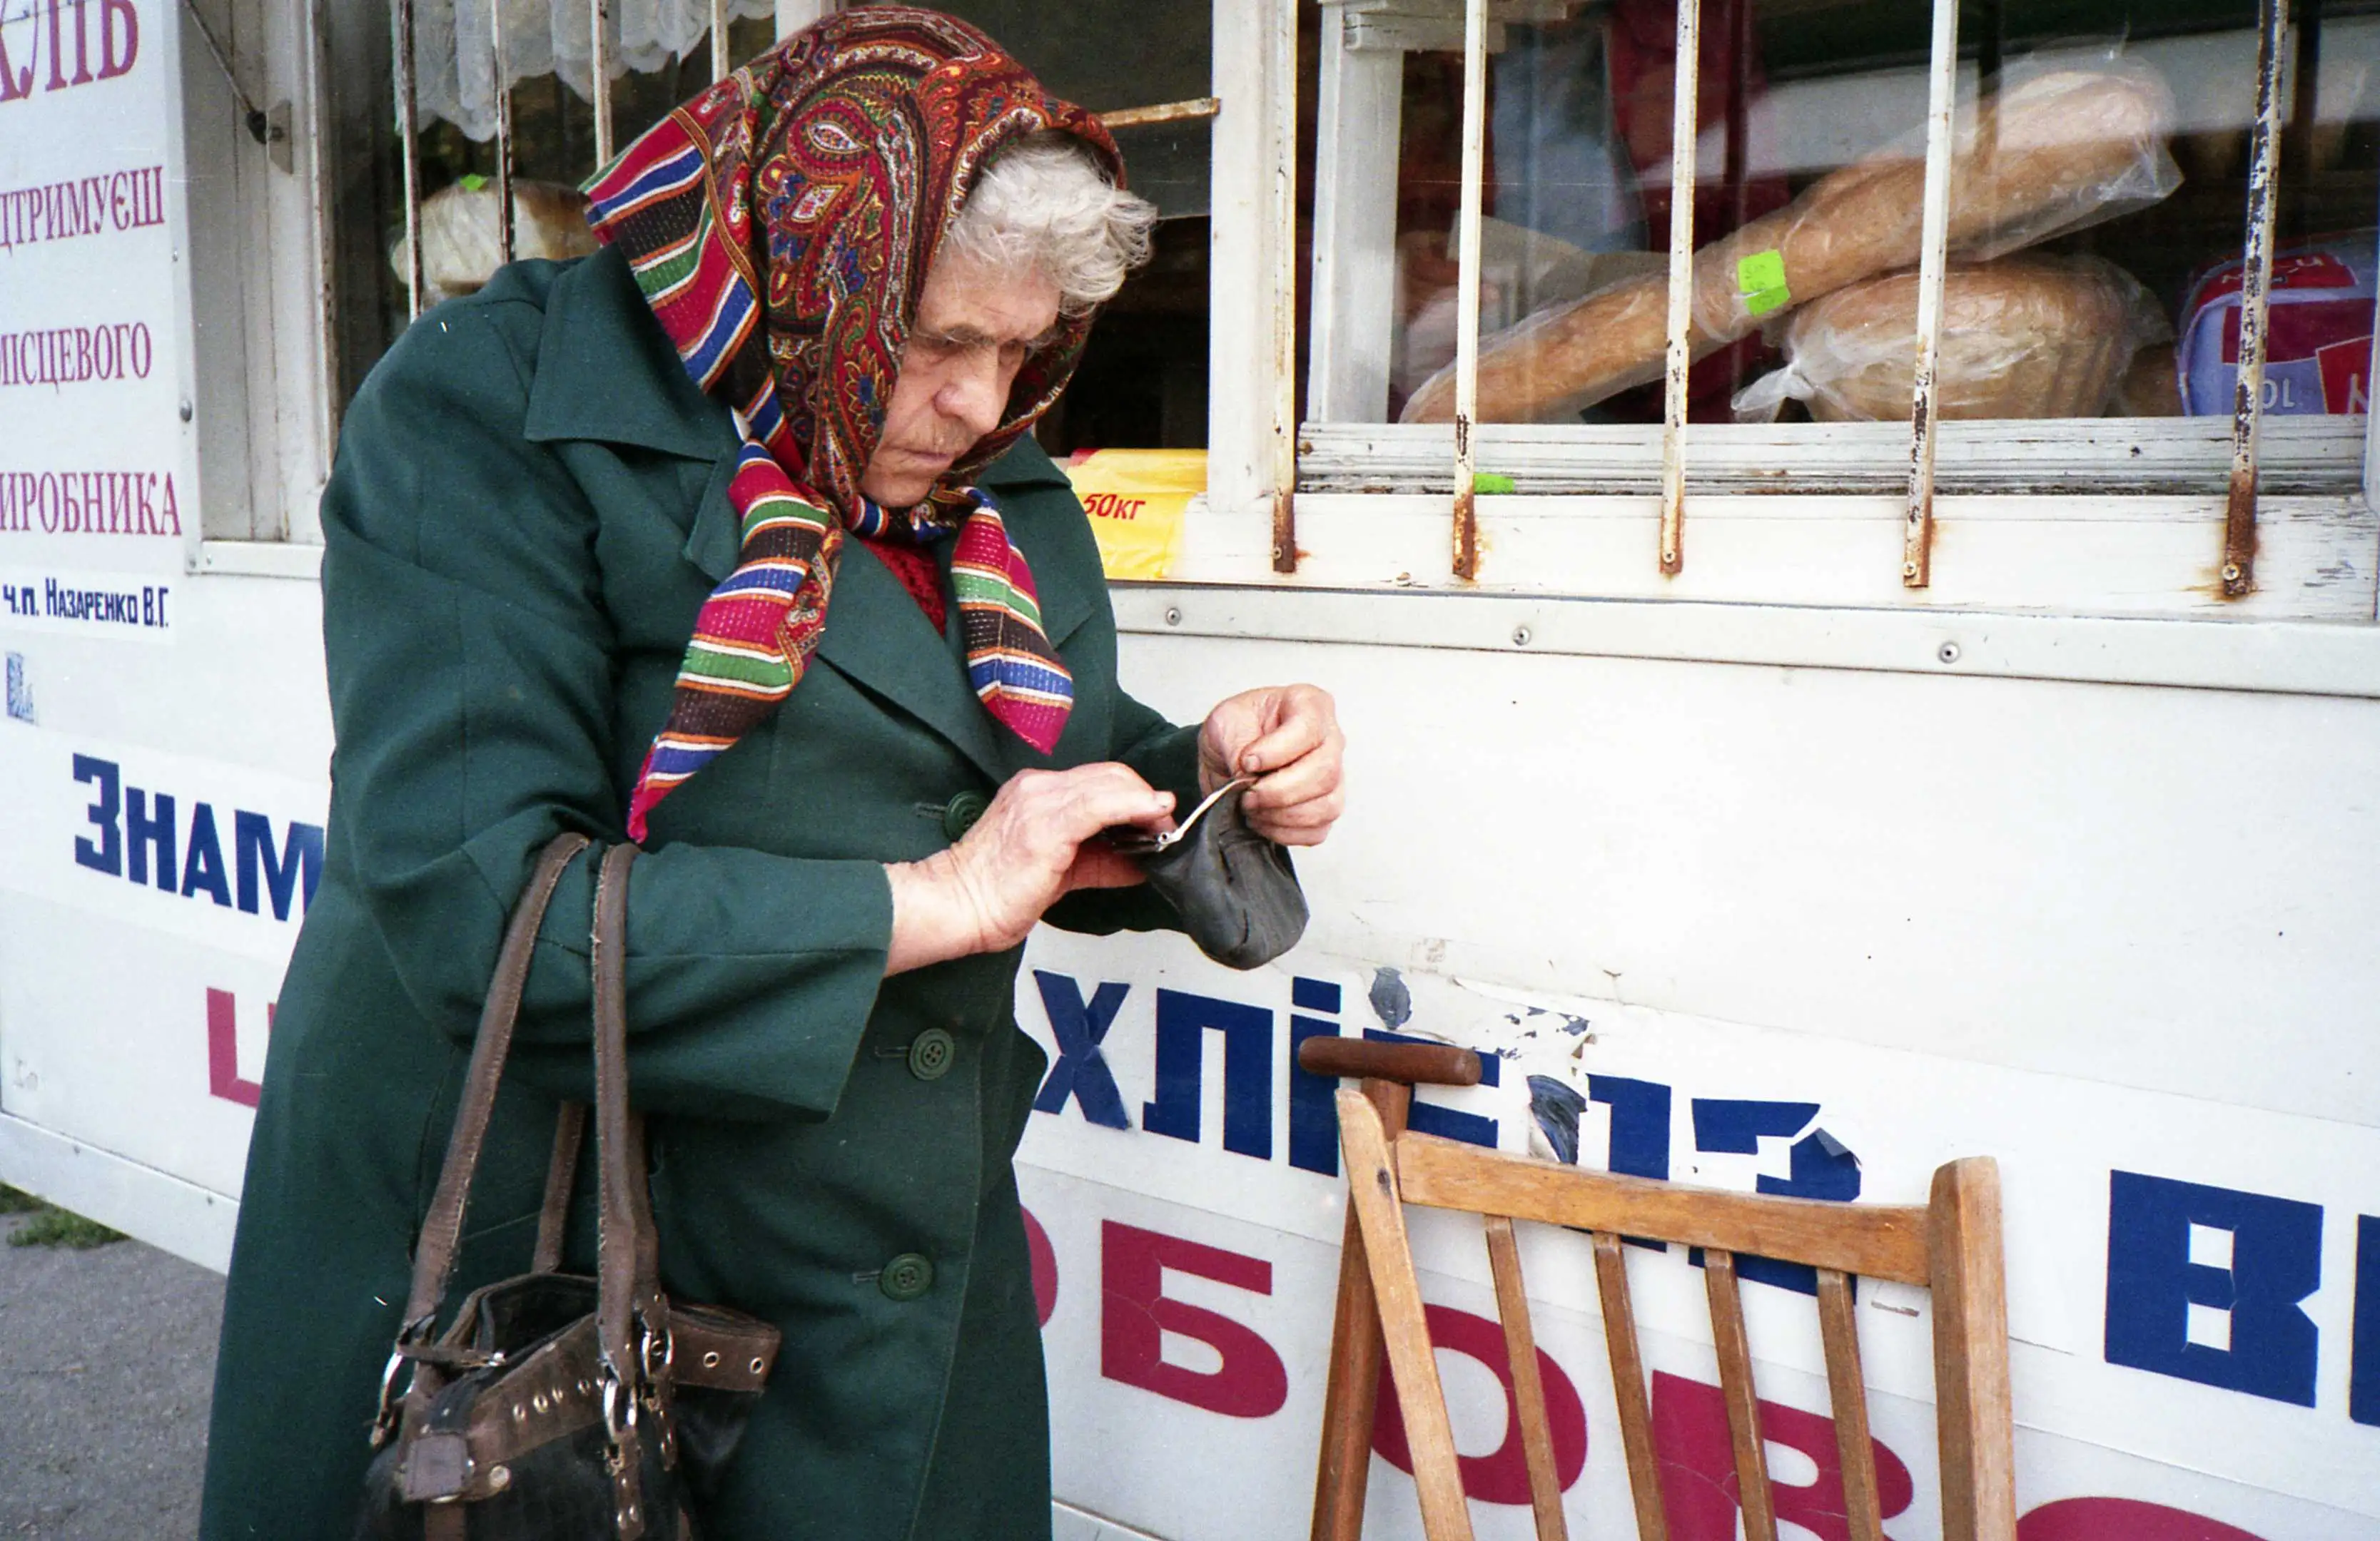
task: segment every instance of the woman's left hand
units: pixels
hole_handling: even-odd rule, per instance
[[[1218,704],[1206,719],[1199,735],[1200,783],[1203,795],[1241,775],[1259,777],[1244,796],[1240,807],[1252,829],[1286,846],[1321,844],[1343,809],[1343,737],[1336,721],[1334,699],[1326,692],[1308,684],[1244,691]]]

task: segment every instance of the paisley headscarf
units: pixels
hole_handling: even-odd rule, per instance
[[[630,799],[628,833],[641,842],[651,807],[774,710],[798,682],[822,632],[845,533],[925,544],[956,532],[953,574],[972,684],[992,716],[1044,754],[1055,746],[1072,706],[1072,679],[1043,632],[1031,575],[990,498],[967,483],[1052,405],[1077,362],[1090,318],[1062,316],[1058,340],[1031,356],[1016,376],[1002,418],[913,509],[883,509],[861,492],[934,252],[987,160],[1006,142],[1045,129],[1075,135],[1121,186],[1122,160],[1096,118],[1051,95],[978,30],[937,11],[887,6],[847,11],[795,34],[671,114],[587,184],[596,237],[619,248],[697,384],[729,404],[743,443],[729,493],[743,528],[738,564],[700,609],[668,721],[647,755]]]

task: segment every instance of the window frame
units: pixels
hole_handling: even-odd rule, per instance
[[[329,275],[330,200],[322,93],[324,0],[292,6],[263,0],[197,0],[169,7],[177,61],[172,154],[181,174],[183,345],[189,358],[201,513],[186,534],[185,567],[190,572],[311,577],[318,565],[320,494],[328,479],[336,396]]]
[[[1296,489],[1306,535],[1320,534],[1315,515],[1340,516],[1343,498],[1447,499],[1451,545],[1463,550],[1465,460],[1451,427],[1360,422],[1346,416],[1385,368],[1393,275],[1390,253],[1402,52],[1370,52],[1354,43],[1366,0],[1322,0],[1309,415],[1300,425]],[[2212,506],[2214,552],[2221,553],[2225,476],[2235,461],[2232,425],[2226,421],[2110,419],[2010,424],[1947,422],[1928,437],[1942,496],[2054,516],[2078,504],[2197,502],[2185,516],[2202,524]],[[1682,467],[1671,516],[1712,501],[1790,498],[1839,505],[1902,491],[1915,509],[1912,425],[1680,424],[1674,437]],[[1478,424],[1464,439],[1476,466],[1510,477],[1530,517],[1547,517],[1548,501],[1637,498],[1662,491],[1662,435],[1648,428]],[[2365,588],[2380,553],[2380,526],[2371,525],[2380,435],[2369,417],[2362,436],[2327,418],[2251,423],[2265,506],[2281,527],[2311,517],[2346,522]],[[1937,127],[1928,151],[1937,168],[1948,160],[1949,86],[1956,81],[1955,0],[1937,0],[1931,85]],[[1415,567],[1408,543],[1370,538],[1372,545],[1407,546],[1359,580],[1360,563],[1325,562],[1333,580],[1463,585],[1459,557]],[[1479,580],[1496,587],[1593,595],[1639,592],[1634,575],[1615,587],[1608,571],[1500,574],[1492,558]],[[2300,613],[2269,585],[2229,607],[2241,616]],[[2266,117],[2277,120],[2279,67],[2293,55],[2286,36],[2265,67]],[[2104,601],[2081,601],[2076,614],[2137,613],[2140,596],[2111,593]],[[1698,583],[1653,587],[1686,598],[1776,599],[1751,587],[1712,596]],[[2149,613],[2197,609],[2194,598],[2169,592],[2145,605]],[[1462,7],[1475,44],[1492,14],[1485,0]],[[1492,497],[1475,503],[1474,519],[1496,523],[1515,506]],[[1922,586],[1888,602],[1938,603]],[[1935,278],[1941,266],[1938,215],[1928,251]],[[1676,183],[1691,197],[1691,157],[1681,156]],[[1681,96],[1690,96],[1695,72],[1679,71]],[[2277,7],[2267,1],[2266,28],[2277,28]]]

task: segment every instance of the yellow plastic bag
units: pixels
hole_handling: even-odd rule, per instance
[[[1186,505],[1207,487],[1205,450],[1112,450],[1080,452],[1062,466],[1089,516],[1108,578],[1154,580],[1165,577],[1177,551]]]

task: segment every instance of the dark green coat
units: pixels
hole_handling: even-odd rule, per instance
[[[417,323],[377,370],[348,414],[323,511],[325,646],[337,745],[326,862],[279,1001],[232,1263],[212,1430],[203,1534],[210,1538],[346,1536],[367,1453],[365,1434],[503,922],[539,848],[565,827],[618,841],[628,786],[659,724],[699,603],[736,558],[729,416],[695,390],[615,255],[569,264],[523,263]],[[1028,439],[985,476],[1036,576],[1047,630],[1073,672],[1077,698],[1064,737],[1046,759],[993,722],[966,686],[962,654],[870,552],[847,546],[821,648],[786,706],[661,806],[631,886],[632,1098],[652,1115],[653,1183],[666,1286],[680,1298],[735,1304],[781,1324],[786,1347],[705,1535],[724,1540],[1026,1537],[1049,1529],[1046,1389],[1011,1158],[1046,1061],[1012,1018],[1017,953],[961,960],[883,980],[891,902],[880,863],[923,858],[950,843],[945,809],[1026,768],[1121,758],[1180,793],[1195,781],[1194,740],[1117,689],[1114,629],[1091,532],[1064,479]],[[526,1267],[556,1097],[587,1095],[589,857],[565,878],[540,939],[514,1069],[478,1184],[457,1292]],[[1171,914],[1146,893],[1075,896],[1050,917],[1087,930],[1165,924]],[[932,1080],[912,1072],[905,1050],[929,1027],[956,1037],[956,1064]],[[922,1298],[891,1299],[875,1274],[906,1253],[932,1264]],[[583,1183],[572,1250],[591,1250],[591,1207]]]

